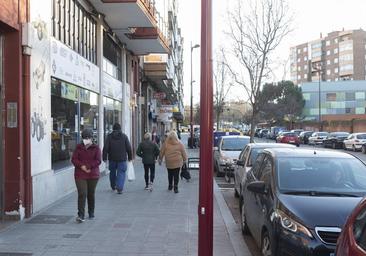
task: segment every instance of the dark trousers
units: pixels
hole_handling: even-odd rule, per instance
[[[173,186],[178,189],[179,177],[180,168],[175,168],[177,169],[168,169],[168,177],[169,187]]]
[[[87,180],[75,180],[76,184],[78,193],[78,216],[84,218],[85,214],[85,210],[86,198],[88,202],[88,211],[89,215],[94,214],[95,204],[95,190],[97,185],[98,179],[91,179]]]
[[[149,182],[149,175],[150,177],[150,182],[152,183],[154,182],[155,174],[155,164],[144,164],[145,175],[144,175],[146,186],[148,186]],[[150,171],[150,176],[149,173],[149,169]]]
[[[118,189],[116,190],[122,191],[124,187],[125,180],[127,168],[127,162],[125,161],[117,162],[113,161],[109,161],[109,168],[110,172],[109,176],[110,180],[110,185],[112,189],[113,190]]]

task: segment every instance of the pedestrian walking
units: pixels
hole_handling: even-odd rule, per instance
[[[143,159],[142,160],[142,161],[144,165],[145,176],[144,174],[145,181],[146,187],[145,185],[145,190],[150,190],[150,192],[153,188],[153,184],[155,176],[155,163],[158,157],[160,152],[159,148],[156,143],[155,143],[150,139],[152,138],[151,133],[146,133],[144,136],[144,141],[139,144],[137,150],[136,154]]]
[[[159,146],[160,144],[160,138],[157,134],[156,128],[154,125],[152,132],[152,136],[151,140]]]
[[[107,137],[103,150],[103,161],[109,161],[109,165],[110,175],[109,174],[110,181],[110,185],[113,191],[117,190],[118,195],[122,193],[124,186],[126,174],[127,166],[127,160],[132,162],[132,152],[131,145],[128,138],[126,134],[122,133],[121,126],[118,122],[113,125],[113,130]]]
[[[176,193],[180,192],[178,190],[179,174],[180,170],[183,165],[183,163],[187,161],[187,154],[185,150],[184,146],[179,140],[176,132],[172,131],[168,135],[161,149],[159,157],[159,164],[161,165],[162,161],[165,156],[165,162],[168,172],[168,179],[169,185],[167,189],[171,191],[174,187],[174,192]]]
[[[74,177],[78,193],[78,215],[76,220],[79,222],[84,222],[85,218],[85,210],[86,198],[88,203],[88,211],[89,219],[94,219],[95,201],[95,192],[98,181],[100,174],[99,166],[101,163],[101,151],[98,145],[94,144],[92,139],[93,137],[93,131],[90,129],[84,129],[82,132],[82,143],[78,144],[73,154],[72,158],[72,162],[75,167]]]

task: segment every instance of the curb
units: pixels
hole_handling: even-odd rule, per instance
[[[230,241],[232,245],[236,256],[252,256],[247,246],[244,241],[241,230],[240,229],[236,223],[231,213],[221,192],[215,180],[214,181],[214,195],[218,205],[226,227],[229,237]]]

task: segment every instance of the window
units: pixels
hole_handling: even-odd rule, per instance
[[[346,114],[355,114],[355,108],[346,108],[345,111]]]
[[[335,58],[334,61],[335,64],[339,63],[338,62],[338,58]]]
[[[300,54],[301,53],[301,49],[297,49],[297,54]]]
[[[335,38],[334,41],[334,43],[338,43],[338,38]]]
[[[300,62],[301,60],[301,58],[299,58],[298,57],[297,62]]]
[[[303,50],[305,52],[307,52],[307,47],[304,47]],[[366,44],[365,47],[366,49]]]
[[[307,79],[308,78],[308,74],[304,74],[304,79]]]
[[[329,75],[331,74],[331,70],[328,69],[326,72],[328,76]]]
[[[358,246],[359,246],[364,250],[366,250],[366,209],[363,209],[357,216],[353,226],[353,231],[354,237]]]
[[[298,75],[297,78],[299,80],[301,80],[301,75]]]
[[[348,61],[352,61],[353,59],[353,54],[347,54],[343,55],[340,55],[339,57],[340,61],[344,61],[342,62]]]
[[[261,168],[260,168],[265,155],[262,152],[257,158],[252,168],[253,172],[252,170],[254,176],[258,181],[261,175]]]
[[[338,54],[338,48],[335,48],[334,50],[334,54]]]
[[[346,92],[346,96],[345,100],[348,101],[355,101],[355,93],[353,92]]]
[[[339,52],[348,51],[353,50],[353,42],[351,41],[348,41],[340,43],[339,50]]]
[[[104,58],[103,62],[107,62],[106,66],[109,66],[105,72],[117,79],[120,80],[122,79],[122,71],[121,52],[119,46],[115,43],[108,33],[104,32],[103,37],[103,52]]]
[[[304,70],[307,70],[308,68],[308,66],[306,65],[304,65]],[[365,65],[365,67],[366,67],[366,66]]]
[[[327,50],[326,55],[329,56],[330,54],[330,50]]]
[[[334,73],[338,73],[338,68],[334,68]]]
[[[347,64],[349,65],[344,65],[340,66],[340,70],[341,72],[344,71],[352,71],[353,69],[353,64]]]
[[[330,40],[327,40],[326,42],[326,46],[329,46],[330,44]]]
[[[327,60],[327,65],[330,65],[331,63],[331,61],[329,60]]]
[[[105,139],[107,135],[113,131],[113,126],[116,122],[121,124],[121,120],[122,112],[121,114],[122,106],[121,102],[112,99],[107,97],[103,97],[104,117],[104,139]]]
[[[336,93],[327,93],[326,96],[326,101],[336,101]]]
[[[53,0],[52,3],[52,35],[57,39],[90,61],[96,64],[96,23],[89,13],[81,6],[77,0]]]
[[[307,61],[307,56],[304,56],[303,60],[304,58],[304,61]]]
[[[297,71],[301,71],[301,66],[298,66],[297,69]]]
[[[52,164],[52,170],[58,170],[70,166],[70,159],[76,146],[80,141],[80,132],[85,128],[91,128],[94,133],[94,139],[97,143],[98,119],[98,95],[90,91],[78,87],[71,84],[60,81],[61,80],[52,79],[51,90],[51,116],[53,121],[52,125],[51,140]]]

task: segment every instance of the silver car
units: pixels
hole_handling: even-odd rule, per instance
[[[252,165],[255,161],[259,153],[261,153],[264,149],[269,148],[296,148],[295,145],[288,144],[272,143],[249,143],[243,150],[240,154],[237,162],[234,168],[235,186],[235,197],[239,197],[241,193],[241,184],[245,178],[246,174],[252,167]]]
[[[218,177],[224,176],[225,172],[230,172],[231,174],[234,170],[234,166],[240,154],[244,148],[250,141],[250,136],[241,136],[229,135],[227,136],[223,136],[221,137],[217,147],[214,148],[214,167]]]
[[[329,135],[329,133],[327,132],[314,132],[308,139],[308,144],[310,145],[314,145],[323,144],[323,140],[327,138]]]

